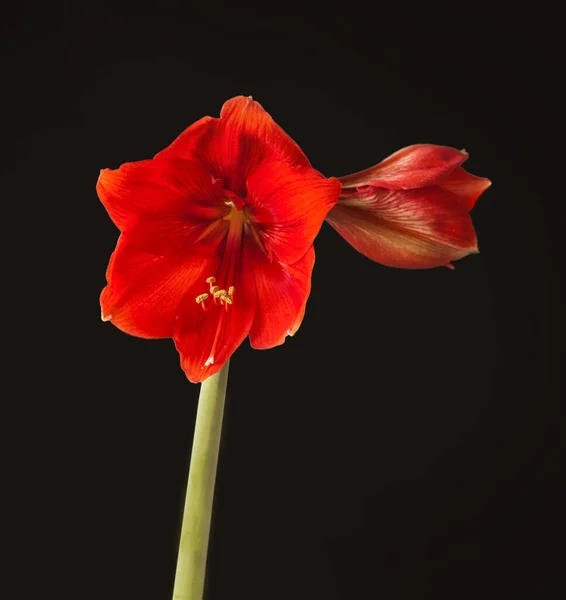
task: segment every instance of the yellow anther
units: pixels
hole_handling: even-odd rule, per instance
[[[206,282],[210,285],[209,293],[203,293],[196,297],[196,302],[206,311],[210,309],[214,304],[223,306],[228,311],[228,305],[234,304],[233,303],[234,286],[229,286],[228,291],[216,285],[216,278],[213,276],[206,278]],[[211,295],[215,303],[209,303],[207,306],[204,301]]]

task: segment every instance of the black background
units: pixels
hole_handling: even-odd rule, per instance
[[[77,5],[22,6],[3,20],[4,115],[4,189],[25,211],[24,243],[36,248],[23,273],[33,292],[21,296],[34,326],[22,336],[18,356],[26,366],[18,393],[36,428],[48,433],[42,446],[50,461],[32,459],[36,493],[51,507],[49,554],[60,559],[43,586],[62,596],[78,584],[83,597],[165,600],[171,597],[179,529],[198,392],[185,378],[171,340],[137,340],[100,321],[98,299],[117,233],[94,191],[99,169],[154,156],[191,123],[206,114],[218,116],[223,101],[238,94],[252,95],[301,146],[317,170],[337,177],[372,165],[404,145],[427,142],[468,149],[468,170],[494,182],[473,210],[481,254],[456,262],[456,270],[401,271],[371,263],[325,224],[316,242],[317,260],[306,318],[297,336],[270,352],[252,351],[246,341],[232,358],[207,574],[206,599],[395,599],[559,598],[563,551],[558,490],[560,366],[558,285],[561,188],[551,186],[558,139],[561,42],[549,7],[486,6],[473,2],[297,5],[178,7],[164,1],[156,8],[85,2]]]

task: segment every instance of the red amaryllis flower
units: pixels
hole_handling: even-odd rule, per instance
[[[446,266],[453,268],[449,261],[457,260],[469,254],[478,252],[476,236],[469,213],[478,198],[491,184],[490,180],[472,175],[459,166],[468,158],[467,152],[448,147],[425,144],[418,144],[401,149],[374,167],[339,179],[342,189],[339,202],[328,215],[327,220],[334,229],[359,251],[375,261],[388,266],[413,269]]]
[[[296,143],[278,126],[256,101],[238,96],[225,103],[219,118],[205,117],[192,125],[154,159],[124,164],[118,170],[102,170],[97,185],[98,195],[121,234],[107,270],[108,285],[101,294],[102,316],[123,331],[144,338],[173,338],[181,357],[181,364],[190,381],[199,383],[220,369],[248,334],[253,348],[266,349],[280,344],[297,330],[303,318],[315,256],[312,244],[328,212],[338,200],[341,184],[316,172]]]

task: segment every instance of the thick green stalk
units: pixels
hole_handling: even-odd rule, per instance
[[[228,360],[221,371],[202,382],[200,392],[190,465],[190,469],[182,524],[179,550],[173,595],[173,600],[202,600],[203,594],[207,554],[218,457],[229,365]]]

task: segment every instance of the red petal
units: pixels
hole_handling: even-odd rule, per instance
[[[186,129],[166,148],[157,154],[154,158],[174,157],[186,159],[190,159],[197,155],[203,140],[214,134],[216,124],[219,119],[205,116],[191,125]]]
[[[216,257],[207,264],[208,271],[188,292],[179,309],[174,335],[174,340],[181,357],[181,365],[190,381],[199,382],[220,370],[226,361],[247,336],[253,320],[256,298],[252,269],[245,261],[242,239],[244,217],[241,212],[231,222],[230,230],[226,239],[218,248]],[[227,310],[220,303],[214,304],[209,286],[206,282],[207,277],[216,277],[214,284],[230,293],[230,286],[234,287],[232,301]],[[195,300],[200,294],[209,293],[204,305],[206,312]]]
[[[308,167],[292,167],[284,163],[264,161],[250,176],[248,180],[249,217],[258,228],[264,245],[270,255],[275,255],[278,260],[284,263],[291,264],[302,258],[312,245],[328,212],[336,203],[339,197],[341,186],[336,178],[327,179],[316,171]]]
[[[449,147],[427,144],[417,144],[399,150],[377,165],[368,169],[354,174],[339,178],[343,188],[354,188],[367,185],[389,189],[412,189],[435,184],[441,178],[446,176],[465,161],[469,157],[466,152]]]
[[[329,213],[327,220],[343,237],[359,251],[375,261],[388,266],[413,269],[446,266],[453,260],[457,260],[471,253],[477,252],[476,236],[467,208],[462,200],[451,192],[435,186],[410,191],[377,189],[369,186],[348,194],[349,198],[340,203]]]
[[[257,306],[253,323],[250,333],[250,342],[252,347],[258,349],[266,349],[280,345],[284,342],[287,335],[293,335],[301,324],[311,287],[311,276],[315,259],[314,248],[310,248],[300,261],[292,265],[283,265],[275,261],[270,263],[263,253],[256,247],[250,246],[247,250],[248,259],[253,273],[257,298]]]
[[[460,196],[465,201],[468,211],[472,209],[480,195],[492,184],[489,179],[478,177],[467,172],[462,167],[458,167],[445,178],[438,182],[438,185]]]
[[[103,320],[111,320],[116,327],[129,334],[145,338],[161,338],[172,337],[176,314],[181,301],[189,288],[198,280],[202,279],[202,272],[206,269],[207,261],[201,258],[188,259],[177,254],[170,257],[161,257],[144,252],[131,244],[122,235],[110,260],[107,272],[108,285],[103,290],[100,298]]]
[[[175,345],[181,357],[181,366],[190,382],[197,383],[202,381],[220,370],[228,359],[241,344],[248,334],[253,318],[254,309],[253,298],[245,298],[243,294],[239,294],[238,306],[234,303],[227,312],[220,306],[213,306],[205,312],[195,301],[193,291],[201,293],[208,288],[203,278],[200,288],[193,289],[183,302],[180,310],[174,337]]]
[[[101,172],[97,185],[98,195],[117,227],[134,243],[148,252],[160,254],[175,252],[185,252],[189,249],[194,252],[194,243],[201,239],[206,229],[213,223],[217,222],[215,244],[222,238],[226,228],[221,219],[230,209],[222,202],[222,182],[215,181],[203,165],[198,162],[174,158],[149,160],[124,164],[117,170],[106,169]],[[207,248],[206,244],[198,244],[198,251],[204,254]]]
[[[158,156],[187,156],[195,152],[215,176],[223,180],[224,186],[242,197],[246,196],[246,178],[262,159],[281,160],[298,165],[310,166],[309,161],[299,147],[273,120],[260,104],[249,98],[239,96],[227,101],[222,107],[220,119],[209,119],[198,125],[192,126]]]

